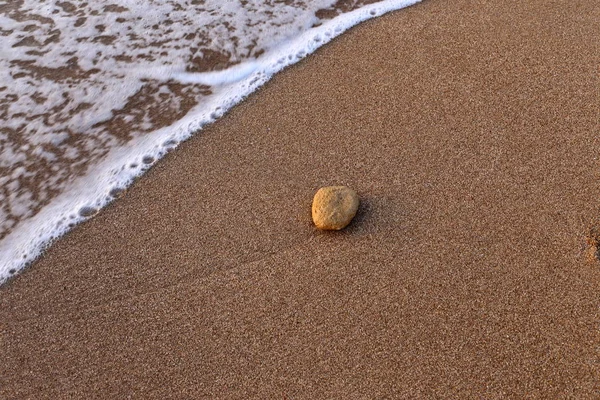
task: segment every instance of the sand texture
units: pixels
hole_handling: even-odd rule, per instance
[[[589,250],[589,232],[600,224],[598,56],[600,3],[592,1],[430,1],[360,25],[277,77],[217,123],[179,147],[130,188],[122,198],[55,244],[39,261],[0,289],[0,398],[161,399],[297,399],[454,398],[458,399],[593,398],[600,397],[600,264]],[[312,224],[310,206],[315,190],[326,185],[348,185],[359,193],[362,202],[355,220],[342,232],[319,232]]]

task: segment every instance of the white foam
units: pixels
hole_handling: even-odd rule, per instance
[[[56,163],[56,153],[43,148],[60,147],[69,136],[65,131],[86,132],[98,130],[96,124],[114,117],[114,111],[124,107],[130,97],[143,87],[145,79],[211,86],[212,93],[203,97],[201,102],[171,126],[154,129],[146,114],[138,126],[141,131],[150,130],[121,143],[118,138],[100,133],[78,147],[62,146],[60,159],[78,160],[84,155],[92,161],[80,177],[67,179],[57,171],[56,175],[48,177],[48,185],[38,188],[41,194],[56,186],[62,190],[34,214],[31,194],[19,187],[17,179],[7,179],[18,200],[0,199],[2,203],[7,202],[16,215],[35,214],[15,223],[8,214],[0,208],[0,223],[4,223],[9,232],[0,243],[0,283],[35,259],[48,244],[115,198],[110,193],[127,186],[153,163],[207,124],[212,122],[288,65],[293,64],[354,25],[379,15],[414,4],[420,0],[389,0],[365,6],[327,21],[315,27],[314,11],[332,6],[333,0],[314,1],[310,9],[299,10],[280,4],[276,16],[265,16],[268,7],[261,2],[251,13],[251,23],[266,23],[266,33],[249,31],[242,23],[231,32],[207,17],[209,12],[197,14],[191,19],[189,9],[177,10],[176,1],[149,1],[121,0],[112,2],[130,10],[124,14],[115,12],[114,21],[125,14],[132,24],[105,25],[103,34],[127,35],[133,31],[140,37],[121,47],[88,42],[83,47],[78,40],[96,37],[100,34],[96,26],[106,22],[106,12],[99,6],[90,5],[85,15],[90,19],[77,27],[74,18],[55,18],[64,11],[52,1],[25,0],[25,5],[34,13],[51,16],[64,34],[55,46],[47,46],[48,51],[43,57],[26,54],[32,47],[12,47],[23,37],[14,32],[32,32],[25,29],[28,23],[37,27],[32,33],[32,41],[45,42],[51,34],[53,28],[32,20],[22,22],[0,14],[0,29],[13,32],[0,41],[0,82],[6,82],[20,97],[10,105],[6,128],[17,129],[27,122],[29,139],[25,145],[1,146],[0,167],[12,167],[30,157],[30,147],[38,150],[37,158]],[[48,80],[14,79],[15,68],[10,69],[9,60],[32,60],[48,68],[64,67],[65,57],[73,57],[73,51],[78,58],[78,66],[84,71],[94,68],[106,73],[101,79],[89,78],[85,86]],[[210,36],[212,42],[206,47],[232,52],[232,61],[240,63],[221,71],[193,72],[186,70],[189,52],[185,36],[195,32],[202,23],[215,31]],[[237,2],[207,1],[203,7],[208,11],[212,7],[235,21],[249,17],[248,10],[241,9]],[[63,104],[63,114],[49,116],[56,119],[47,130],[42,123],[33,124],[26,119]],[[92,104],[89,108],[75,113],[75,117],[61,121],[58,117],[74,110],[83,103]],[[172,36],[165,36],[165,30],[150,29],[155,24],[165,24],[166,18],[171,21]],[[141,56],[148,57],[125,65],[115,62],[119,56]],[[166,51],[166,56],[158,54],[158,50],[146,45],[153,40],[168,40],[158,49]],[[265,50],[257,59],[248,48]],[[136,40],[143,40],[146,46],[138,49],[133,46]],[[35,94],[47,99],[40,105],[35,100]],[[169,93],[165,85],[154,96]],[[64,91],[72,102],[64,105]],[[237,36],[235,44],[227,41]],[[286,24],[286,29],[276,29]]]
[[[259,71],[262,66],[260,63],[253,61],[247,61],[238,65],[232,66],[225,70],[200,73],[193,73],[181,72],[173,74],[172,78],[182,83],[191,84],[200,84],[212,86],[220,86],[235,83],[240,81]]]

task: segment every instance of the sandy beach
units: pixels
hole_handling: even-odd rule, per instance
[[[231,112],[168,155],[124,193],[120,199],[58,241],[37,262],[0,288],[0,399],[82,399],[212,399],[409,399],[600,398],[600,263],[590,247],[590,231],[600,225],[598,54],[600,6],[592,1],[429,1],[361,24],[279,75]],[[311,223],[311,199],[318,187],[339,184],[354,187],[362,201],[356,220],[343,232],[318,232]]]

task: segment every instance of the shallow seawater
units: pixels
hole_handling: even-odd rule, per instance
[[[0,283],[34,260],[47,245],[79,222],[94,215],[134,179],[182,141],[216,119],[286,66],[294,63],[357,23],[414,3],[419,0],[66,0],[0,0],[0,188]]]

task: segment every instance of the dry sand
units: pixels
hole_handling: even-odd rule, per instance
[[[292,399],[359,398],[598,398],[600,394],[600,263],[587,252],[586,235],[600,220],[598,58],[600,5],[593,1],[431,1],[363,24],[280,75],[228,115],[172,153],[132,187],[123,198],[55,244],[40,261],[0,289],[0,398],[160,398]],[[363,201],[357,220],[344,232],[321,233],[311,226],[310,203],[317,187],[341,183],[357,189]]]

